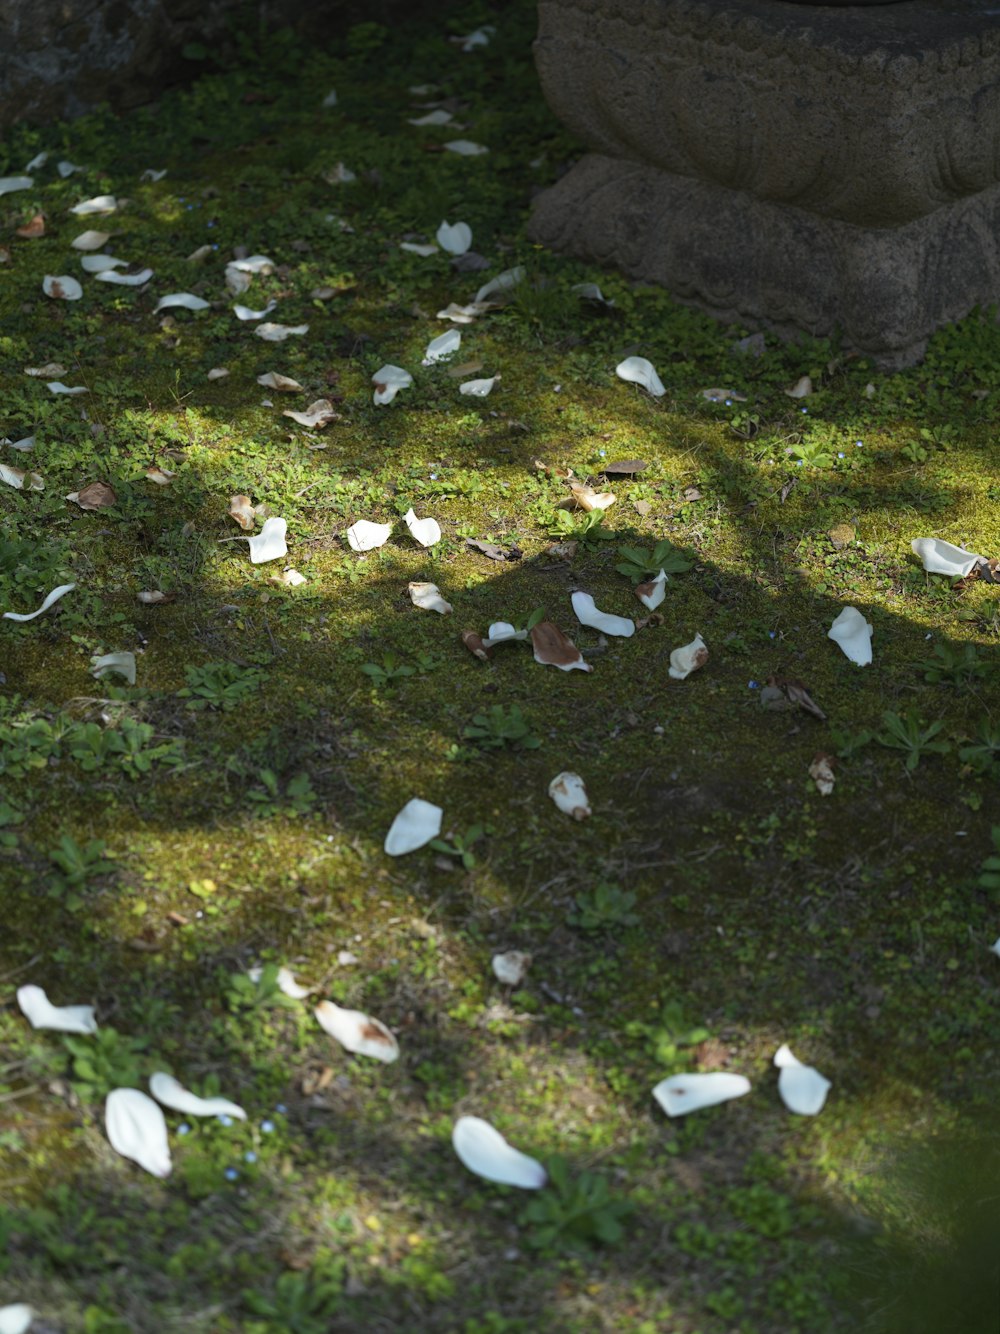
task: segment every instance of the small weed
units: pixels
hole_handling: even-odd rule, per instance
[[[983,860],[980,867],[980,874],[976,882],[979,887],[992,891],[1000,891],[1000,826],[993,826],[991,830],[991,837],[996,853]]]
[[[639,917],[633,910],[636,903],[636,894],[623,890],[611,883],[601,882],[592,889],[577,896],[574,909],[568,918],[570,924],[586,932],[597,932],[634,926],[638,923]]]
[[[256,813],[262,817],[269,818],[281,813],[303,816],[310,814],[314,808],[317,798],[308,774],[301,772],[294,775],[283,787],[273,769],[265,768],[258,773],[261,785],[250,790],[246,799],[255,805]]]
[[[279,967],[275,964],[265,964],[255,982],[247,973],[234,973],[229,976],[224,997],[227,1006],[232,1013],[258,1012],[271,1008],[294,1008],[297,1003],[282,992],[278,982]]]
[[[116,865],[106,856],[106,845],[103,840],[93,839],[81,847],[71,835],[64,835],[55,849],[49,853],[49,859],[57,869],[50,882],[49,896],[61,899],[68,910],[74,912],[83,906],[82,892],[94,887],[97,881],[113,873]]]
[[[666,1001],[662,1007],[660,1017],[656,1022],[632,1021],[624,1025],[627,1037],[644,1039],[650,1056],[658,1068],[662,1068],[667,1073],[677,1073],[686,1067],[687,1059],[683,1049],[692,1047],[708,1039],[711,1035],[707,1028],[697,1026],[691,1027],[685,1018],[681,1004],[676,1001]]]
[[[882,746],[901,750],[906,753],[905,767],[908,773],[914,771],[924,755],[948,753],[952,749],[951,742],[934,739],[945,726],[940,720],[926,725],[913,712],[903,716],[886,710],[882,715],[883,730],[875,734],[874,739]]]
[[[461,835],[449,832],[447,839],[438,838],[431,840],[429,847],[442,854],[460,860],[464,870],[472,870],[477,863],[472,847],[490,831],[488,826],[473,824]]]
[[[533,735],[529,721],[525,719],[518,705],[514,704],[507,710],[501,705],[494,705],[488,713],[475,715],[472,724],[465,727],[462,736],[484,750],[497,750],[507,748],[529,750],[540,748],[541,739]]]
[[[549,1174],[549,1187],[534,1198],[522,1212],[522,1221],[528,1228],[528,1244],[534,1249],[543,1251],[588,1248],[596,1244],[610,1245],[620,1241],[624,1233],[624,1222],[633,1211],[631,1202],[613,1197],[604,1177],[585,1171],[571,1177],[569,1166],[563,1157],[555,1156],[546,1164]]]
[[[924,679],[931,684],[943,684],[959,689],[968,688],[992,676],[995,670],[994,664],[981,658],[975,645],[967,642],[961,648],[945,643],[939,643],[934,646],[932,657],[919,664],[919,668],[924,672]]]
[[[259,689],[265,678],[265,674],[259,667],[241,666],[232,662],[215,662],[199,666],[188,666],[185,671],[186,686],[178,692],[179,697],[187,699],[189,709],[197,710],[212,709],[228,712],[235,709],[245,702],[248,697]]]
[[[624,545],[618,547],[618,553],[621,560],[614,568],[637,584],[658,574],[661,569],[668,575],[684,573],[691,569],[691,564],[669,540],[662,540],[651,549],[645,549]]]
[[[272,1295],[265,1297],[248,1289],[243,1292],[242,1298],[247,1310],[256,1316],[266,1317],[263,1321],[251,1320],[245,1327],[249,1334],[326,1334],[330,1327],[330,1318],[339,1310],[344,1278],[323,1278],[307,1273],[286,1272],[278,1278]]]
[[[587,512],[557,509],[552,511],[547,530],[550,536],[563,540],[575,540],[589,545],[600,541],[613,540],[615,534],[603,528],[604,512],[597,509]]]
[[[142,1054],[147,1044],[145,1039],[126,1036],[111,1027],[101,1026],[92,1037],[64,1036],[63,1044],[71,1059],[70,1080],[75,1091],[82,1101],[92,1103],[100,1101],[116,1087],[138,1087],[143,1073]]]
[[[959,758],[976,772],[984,776],[993,777],[1000,775],[1000,727],[988,721],[983,721],[980,726],[975,738],[959,749]]]
[[[371,679],[376,689],[383,689],[391,686],[397,682],[416,674],[416,668],[405,664],[396,654],[390,651],[383,655],[381,664],[370,662],[361,665],[361,671]]]

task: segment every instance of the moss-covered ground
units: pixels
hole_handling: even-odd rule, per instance
[[[6,176],[46,149],[31,188],[2,198],[0,437],[36,437],[33,452],[0,448],[0,463],[41,473],[43,491],[0,486],[0,607],[25,613],[61,582],[76,588],[36,621],[0,623],[0,1238],[0,1302],[26,1301],[57,1331],[207,1331],[755,1332],[996,1330],[998,907],[987,874],[999,749],[997,588],[924,574],[909,541],[934,535],[1000,555],[996,430],[1000,412],[1000,334],[990,312],[937,335],[922,366],[890,377],[827,342],[733,351],[748,329],[721,327],[652,290],[537,249],[524,238],[531,197],[579,153],[542,103],[531,68],[532,5],[504,6],[489,45],[466,53],[450,39],[490,17],[473,6],[418,29],[360,26],[321,50],[270,37],[149,110],[16,132],[2,148]],[[157,1069],[242,1102],[249,1120],[229,1126],[168,1113],[175,1171],[161,1182],[112,1152],[103,1133],[103,1096]],[[402,1056],[389,1067],[347,1055],[272,984],[243,980],[258,963],[287,964],[321,996],[376,1014],[398,1034]],[[670,579],[660,624],[609,641],[575,623],[568,594],[583,587],[609,612],[641,614],[618,550],[669,540],[688,569]],[[460,1113],[485,1116],[562,1180],[535,1196],[478,1181],[453,1156],[449,1132]],[[478,662],[459,635],[501,619],[523,626],[541,608],[574,637],[594,671],[561,673],[515,643]],[[650,1092],[669,1073],[717,1069],[746,1073],[751,1095],[680,1121],[666,1119]],[[452,363],[420,366],[440,310],[516,264],[526,275],[507,300],[466,326]],[[286,521],[296,589],[270,582],[286,562],[254,566],[226,510],[237,492]],[[275,261],[240,300],[308,333],[271,345],[234,317],[223,270],[237,246]],[[413,795],[440,804],[452,854],[427,848],[394,861],[381,848],[394,813]],[[783,1041],[834,1082],[818,1118],[794,1117],[780,1102],[771,1057]],[[30,1030],[13,997],[29,981],[57,1002],[97,1005],[96,1039]],[[112,232],[108,251],[156,271],[146,288],[113,287],[82,273],[70,241],[87,226]],[[399,249],[402,240],[432,241],[442,219],[469,223],[482,273]],[[464,730],[492,707],[519,708],[538,747],[478,745]],[[874,663],[857,668],[826,635],[849,603],[874,625]],[[597,529],[566,508],[565,469],[618,497]],[[584,776],[594,814],[574,824],[546,796],[549,779],[566,768]],[[760,706],[770,676],[800,678],[828,718]],[[373,405],[371,375],[385,362],[409,368],[416,382],[387,407]],[[648,356],[667,386],[660,400],[615,377],[619,360]],[[397,523],[387,546],[358,557],[344,534],[358,518]],[[710,662],[682,683],[668,678],[669,653],[701,632]],[[490,956],[515,947],[534,956],[518,990],[495,981]],[[137,684],[90,675],[92,654],[135,652]],[[441,521],[443,541],[424,551],[398,520],[410,506]],[[312,432],[280,414],[326,396],[341,419]],[[435,581],[455,609],[449,618],[410,605],[407,582]],[[486,399],[460,395],[455,361],[502,376]],[[113,486],[116,504],[85,512],[63,497],[96,480]],[[43,296],[43,274],[78,274],[85,292],[76,303]],[[107,219],[74,217],[72,204],[108,192],[121,202]],[[818,753],[832,757],[837,786],[823,797],[807,772]],[[209,309],[153,311],[161,295],[199,294]],[[285,396],[256,383],[273,369],[304,386]],[[453,114],[448,126],[412,126],[431,102]],[[634,477],[601,477],[608,461],[645,461]],[[611,309],[574,294],[579,282],[599,282]],[[489,146],[475,158],[442,149],[457,137]],[[579,543],[571,560],[547,550],[564,529]],[[501,562],[465,545],[469,536],[503,548]],[[815,392],[798,400],[783,391],[807,373]],[[45,236],[15,235],[39,211]],[[46,378],[90,391],[54,396]]]

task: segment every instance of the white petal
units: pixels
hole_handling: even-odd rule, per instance
[[[260,533],[248,539],[251,563],[256,564],[263,563],[283,557],[287,554],[286,534],[288,525],[283,518],[271,517],[265,521]]]
[[[71,213],[80,216],[86,216],[98,214],[107,214],[115,212],[118,206],[117,201],[113,195],[101,195],[81,202],[70,209]]]
[[[489,152],[488,148],[475,142],[463,139],[451,141],[444,144],[444,149],[463,156],[476,156],[485,154]]]
[[[315,429],[324,427],[339,417],[332,404],[327,398],[314,401],[304,412],[285,410],[282,415],[288,417],[304,427]]]
[[[452,113],[440,108],[431,111],[419,118],[408,118],[408,123],[416,127],[433,126],[441,126],[450,123],[454,118]]]
[[[593,596],[578,590],[571,595],[573,609],[580,623],[613,636],[630,637],[635,633],[635,622],[631,619],[602,612],[596,607]]]
[[[206,377],[209,381],[214,382],[230,376],[230,372],[228,368],[220,367],[216,367],[209,370]]]
[[[494,955],[491,961],[492,970],[499,981],[505,985],[516,986],[522,982],[532,961],[532,954],[520,951],[513,950]]]
[[[70,275],[50,275],[44,275],[42,286],[43,292],[48,296],[56,299],[77,300],[81,298],[83,290],[79,282]]]
[[[128,651],[121,651],[91,657],[91,674],[99,679],[110,672],[114,672],[123,676],[131,686],[136,683],[136,660],[134,652]]]
[[[778,1087],[780,1096],[789,1110],[801,1115],[815,1115],[820,1113],[832,1084],[813,1067],[803,1065],[794,1057],[787,1044],[783,1044],[775,1054],[774,1063],[779,1069]]]
[[[140,180],[143,181],[157,182],[164,178],[167,174],[168,169],[156,170],[158,169],[146,168],[140,175]]]
[[[154,271],[150,268],[145,268],[133,274],[125,274],[109,270],[103,271],[96,275],[97,280],[107,283],[126,286],[140,286],[148,282],[154,275]]]
[[[459,1159],[469,1171],[487,1180],[524,1189],[541,1189],[547,1182],[547,1172],[540,1162],[512,1147],[490,1123],[478,1117],[462,1116],[455,1122],[452,1134],[453,1147]]]
[[[32,435],[21,439],[17,441],[11,441],[7,438],[2,442],[11,448],[22,451],[28,451],[34,448],[35,442],[35,436]]]
[[[302,987],[295,981],[294,974],[285,965],[278,968],[276,980],[278,987],[286,996],[297,1000],[304,999],[310,995],[312,988]],[[248,975],[254,983],[259,982],[264,970],[260,965],[248,969]]]
[[[427,257],[439,253],[439,249],[437,245],[411,242],[400,242],[400,248],[407,252],[415,254],[422,257]]]
[[[11,612],[3,613],[4,618],[19,622],[31,621],[46,611],[60,598],[75,588],[75,582],[65,585],[59,586],[53,590],[46,596],[41,605],[36,611],[28,614],[22,614]]]
[[[460,392],[464,395],[483,397],[488,396],[500,376],[496,376],[463,382],[460,386]]]
[[[431,365],[457,352],[461,343],[461,332],[456,329],[450,329],[431,340],[426,349],[423,365]]]
[[[85,169],[67,160],[61,160],[57,165],[57,172],[61,178],[66,179],[75,172]]]
[[[87,230],[77,236],[71,243],[73,248],[84,251],[91,251],[98,250],[106,244],[111,238],[111,234],[93,230]]]
[[[425,582],[409,582],[408,587],[409,595],[414,606],[423,609],[431,610],[444,614],[453,612],[453,606],[443,598],[436,584]]]
[[[323,99],[321,105],[325,109],[329,109],[337,105],[337,94],[335,90],[331,90]]]
[[[873,628],[856,608],[849,606],[844,608],[834,621],[828,633],[828,637],[838,643],[845,655],[853,662],[862,666],[872,663],[872,650],[871,643]]]
[[[170,1174],[172,1166],[167,1136],[167,1129],[162,1110],[152,1098],[136,1089],[124,1088],[115,1090],[107,1096],[105,1110],[105,1121],[109,1141],[116,1152],[134,1161],[152,1175],[163,1178]]]
[[[126,266],[128,261],[105,254],[84,254],[81,258],[81,266],[86,272],[96,274],[104,271]]]
[[[23,489],[24,482],[26,474],[21,470],[9,466],[4,464],[0,464],[0,481],[18,490]]]
[[[523,281],[525,274],[525,268],[519,265],[509,270],[504,271],[483,285],[478,291],[474,299],[474,304],[480,304],[493,294],[508,291]]]
[[[258,254],[246,258],[233,260],[228,266],[245,273],[269,275],[274,272],[275,266],[274,261],[263,255]]]
[[[464,254],[469,250],[472,240],[471,228],[464,221],[453,224],[443,221],[437,230],[436,239],[441,248],[450,254],[458,256]]]
[[[677,680],[683,680],[694,671],[703,666],[708,659],[708,650],[699,632],[689,644],[672,651],[670,658],[669,676]]]
[[[635,592],[639,599],[649,610],[654,611],[660,606],[664,599],[667,576],[662,568],[654,579],[637,586]]]
[[[438,522],[431,517],[418,519],[411,507],[402,518],[413,538],[421,545],[425,547],[433,546],[441,540],[442,533]]]
[[[528,639],[530,633],[526,630],[517,631],[511,623],[498,621],[490,624],[487,635],[483,642],[485,647],[489,648],[499,643],[510,641],[523,641]]]
[[[1000,958],[1000,937],[991,948],[994,953]]]
[[[808,375],[804,375],[798,379],[794,385],[784,391],[787,396],[797,399],[805,397],[809,395],[813,392],[813,383],[811,379]]]
[[[352,170],[346,167],[343,162],[338,162],[335,167],[324,175],[323,179],[330,184],[335,184],[350,183],[356,181],[356,173]]]
[[[653,1088],[653,1096],[670,1117],[679,1116],[743,1096],[750,1091],[751,1085],[744,1076],[725,1072],[707,1072],[709,1073],[678,1074],[663,1080]]]
[[[443,309],[437,312],[437,318],[450,320],[458,324],[471,324],[480,315],[486,312],[490,308],[491,303],[485,302],[474,302],[464,306],[453,302]]]
[[[314,1009],[315,1016],[323,1030],[337,1040],[348,1052],[368,1056],[389,1064],[398,1058],[399,1050],[397,1039],[384,1024],[360,1011],[344,1009],[329,1001],[323,1001]]]
[[[278,585],[288,587],[298,587],[308,582],[308,579],[299,572],[291,568],[287,568],[279,575],[271,576],[269,582]]]
[[[17,1001],[22,1012],[35,1029],[50,1029],[58,1031],[88,1035],[95,1033],[98,1026],[94,1017],[94,1007],[87,1005],[53,1006],[42,988],[34,985],[25,985],[17,989]]]
[[[399,390],[411,386],[413,382],[412,375],[403,368],[390,364],[386,364],[373,374],[372,381],[375,386],[374,401],[376,405],[384,405],[391,402]]]
[[[983,558],[960,547],[936,538],[915,538],[911,543],[911,549],[921,560],[925,571],[960,577],[965,577]]]
[[[559,809],[577,820],[583,820],[592,814],[583,780],[577,773],[565,771],[557,775],[549,784],[548,793]]]
[[[233,310],[238,319],[242,321],[254,321],[261,320],[275,308],[277,304],[276,299],[271,299],[264,308],[258,311],[253,310],[241,304],[234,305]]]
[[[264,387],[283,392],[297,392],[303,390],[303,386],[293,379],[276,372],[269,372],[257,377],[257,383]]]
[[[379,548],[386,543],[392,534],[392,523],[380,524],[365,520],[361,520],[352,525],[347,531],[348,544],[354,552],[362,553]]]
[[[87,386],[81,386],[69,387],[60,381],[52,381],[47,383],[47,387],[50,392],[55,395],[77,395],[91,392]]]
[[[181,307],[196,311],[208,309],[210,303],[190,293],[184,292],[168,294],[160,298],[154,310],[154,314],[165,308]]]
[[[25,171],[30,172],[34,171],[44,166],[48,159],[49,155],[48,151],[42,150],[26,165]]]
[[[222,1097],[201,1098],[185,1088],[172,1076],[163,1072],[156,1072],[149,1078],[149,1088],[154,1098],[164,1106],[190,1115],[199,1116],[228,1115],[240,1120],[247,1120],[244,1108]]]
[[[306,334],[309,328],[308,323],[297,326],[287,326],[282,324],[266,322],[258,325],[254,331],[255,335],[267,341],[277,342],[282,341],[293,335],[300,336]]]
[[[613,300],[605,298],[600,288],[596,283],[588,282],[583,282],[572,286],[571,290],[582,298],[603,305],[608,308],[614,308],[616,304]]]
[[[384,851],[390,856],[400,856],[423,847],[440,834],[443,810],[438,806],[419,798],[412,798],[397,814],[384,840]]]
[[[616,366],[616,374],[625,381],[637,383],[647,390],[652,395],[658,397],[663,396],[666,391],[653,365],[645,358],[637,356],[630,356]]]
[[[33,1322],[34,1312],[29,1305],[21,1303],[0,1307],[0,1334],[26,1334]]]
[[[10,177],[0,177],[0,195],[24,189],[30,188],[33,182],[31,176],[12,176]]]

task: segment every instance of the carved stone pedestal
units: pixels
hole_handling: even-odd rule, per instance
[[[759,0],[540,0],[540,30],[534,51],[544,90],[552,109],[594,150],[537,201],[530,229],[535,240],[664,285],[677,297],[724,319],[760,322],[785,334],[842,332],[846,344],[890,368],[914,363],[934,329],[1000,297],[1000,16],[991,0],[911,0],[886,6],[818,7]]]

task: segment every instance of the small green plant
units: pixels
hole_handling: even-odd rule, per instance
[[[82,1101],[91,1103],[100,1101],[116,1087],[138,1087],[143,1073],[143,1053],[147,1044],[146,1039],[123,1035],[112,1027],[102,1025],[92,1037],[64,1035],[63,1044],[71,1059],[70,1083]]]
[[[273,769],[264,768],[259,771],[260,786],[251,789],[247,794],[247,799],[255,805],[258,814],[270,817],[282,812],[300,816],[309,815],[314,808],[317,798],[308,773],[296,773],[283,787]]]
[[[944,723],[939,721],[926,725],[912,712],[903,716],[886,710],[882,715],[883,730],[875,734],[874,738],[880,745],[900,750],[906,753],[905,767],[907,772],[915,770],[924,755],[948,753],[952,749],[950,741],[934,740],[944,727]]]
[[[834,456],[830,451],[830,447],[827,441],[804,439],[791,447],[791,455],[804,464],[819,469],[831,468],[834,463]]]
[[[633,892],[624,890],[611,883],[601,882],[592,889],[577,896],[574,909],[568,919],[570,924],[586,932],[597,932],[634,926],[640,919],[633,910],[636,903],[636,896]]]
[[[596,542],[614,539],[615,534],[603,528],[604,511],[598,509],[586,511],[556,509],[552,511],[548,527],[549,535],[561,540],[575,540],[589,545]]]
[[[624,1236],[624,1223],[634,1208],[631,1202],[613,1197],[604,1177],[585,1170],[572,1177],[567,1161],[561,1156],[555,1156],[546,1163],[549,1176],[548,1188],[538,1193],[522,1212],[522,1220],[528,1229],[527,1241],[531,1248],[542,1251],[588,1249],[594,1245],[613,1245]]]
[[[16,847],[18,842],[18,837],[13,828],[24,821],[23,812],[15,805],[5,800],[0,800],[0,849],[10,849]]]
[[[981,658],[975,645],[968,642],[960,647],[938,642],[934,647],[932,657],[919,664],[926,681],[933,684],[944,684],[958,689],[967,688],[988,678],[995,672],[994,664]]]
[[[531,733],[531,724],[523,715],[518,705],[514,704],[507,710],[501,705],[494,705],[488,713],[475,715],[472,724],[465,727],[462,736],[484,750],[497,750],[507,748],[528,750],[540,748],[541,739]]]
[[[688,1058],[683,1051],[707,1040],[711,1035],[709,1029],[698,1026],[691,1026],[684,1016],[683,1008],[679,1001],[665,1001],[662,1007],[659,1018],[656,1022],[632,1021],[625,1025],[625,1032],[628,1037],[644,1039],[650,1056],[658,1068],[662,1068],[667,1073],[678,1073],[686,1067]]]
[[[194,710],[215,709],[222,711],[232,711],[245,702],[248,697],[259,689],[265,678],[265,674],[259,667],[243,666],[233,662],[215,662],[197,666],[188,666],[185,671],[186,686],[178,692],[179,697],[187,699],[187,707]]]
[[[106,855],[106,845],[103,840],[93,839],[81,846],[71,835],[63,835],[58,844],[49,854],[49,860],[56,869],[49,883],[49,897],[60,899],[69,910],[74,912],[83,906],[83,892],[94,885],[98,880],[113,873],[116,865]]]
[[[444,855],[452,857],[460,861],[465,870],[472,870],[478,862],[472,850],[473,845],[483,838],[490,831],[486,825],[474,824],[462,834],[449,833],[446,839],[438,838],[431,840],[429,847]]]
[[[416,674],[416,668],[405,664],[395,653],[389,651],[383,655],[381,664],[370,662],[361,665],[361,671],[370,677],[376,689],[382,689],[392,685],[399,681]]]
[[[242,1299],[248,1311],[254,1315],[266,1317],[264,1321],[251,1321],[245,1327],[249,1334],[326,1334],[330,1327],[330,1319],[339,1310],[344,1278],[323,1278],[307,1273],[286,1272],[278,1278],[272,1295],[266,1297],[248,1290],[242,1292]]]
[[[651,550],[625,545],[618,547],[618,553],[621,560],[616,566],[616,570],[638,584],[649,578],[658,574],[661,568],[667,575],[684,573],[691,569],[691,564],[669,540],[661,540]]]
[[[986,721],[981,723],[976,736],[959,750],[960,759],[977,773],[989,777],[1000,777],[1000,727]]]
[[[279,965],[270,963],[265,965],[252,977],[246,973],[238,972],[229,975],[224,997],[227,1006],[232,1013],[258,1012],[271,1008],[295,1008],[297,1002],[283,993],[278,982]]]
[[[993,826],[991,830],[991,838],[996,852],[982,861],[980,868],[980,874],[977,880],[977,885],[981,888],[993,891],[1000,891],[1000,826]]]
[[[850,731],[830,727],[830,735],[838,758],[850,758],[854,753],[870,743],[874,738],[874,732],[869,729],[860,729],[856,731]]]

